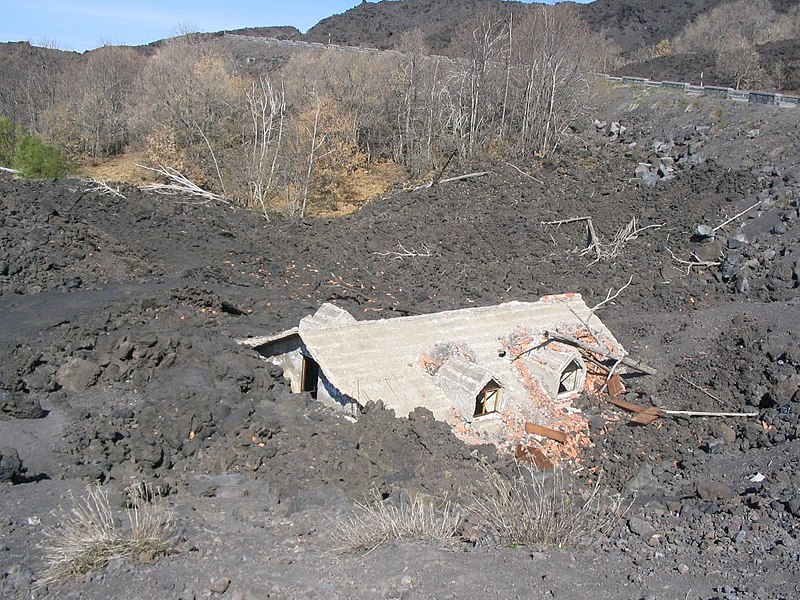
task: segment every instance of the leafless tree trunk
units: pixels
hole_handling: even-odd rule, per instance
[[[268,202],[273,193],[278,159],[280,154],[286,105],[283,87],[279,90],[274,90],[268,77],[261,76],[258,82],[254,82],[247,94],[247,101],[251,118],[252,132],[251,179],[249,183],[252,201],[259,206],[264,217],[269,220]]]

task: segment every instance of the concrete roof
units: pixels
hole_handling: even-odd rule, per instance
[[[547,363],[561,364],[572,356],[581,359],[577,349],[567,348],[554,352],[548,348],[543,355],[538,349],[513,357],[513,348],[521,345],[530,348],[545,341],[544,331],[555,329],[573,333],[585,328],[581,320],[588,322],[599,337],[617,351],[623,350],[611,333],[589,309],[578,294],[545,297],[537,302],[510,302],[501,305],[454,310],[425,315],[368,321],[356,321],[345,311],[329,304],[323,305],[315,315],[302,320],[298,332],[308,352],[318,364],[330,383],[342,393],[362,403],[381,400],[399,416],[405,416],[419,406],[428,407],[437,418],[448,421],[458,418],[457,410],[447,393],[434,381],[434,373],[449,360],[455,359],[479,365],[482,372],[481,381],[487,373],[501,384],[510,398],[527,396],[525,381],[520,380],[518,360],[534,373],[547,373]],[[295,335],[295,330],[287,330],[287,334]],[[271,335],[271,341],[281,338]]]

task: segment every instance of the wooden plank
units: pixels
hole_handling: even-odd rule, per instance
[[[608,382],[607,387],[609,395],[613,398],[619,397],[623,392],[624,394],[625,389],[620,377],[616,372],[609,378]]]
[[[548,459],[540,449],[529,446],[525,448],[518,443],[515,448],[515,457],[518,461],[525,462],[533,462],[537,468],[541,470],[552,470],[554,467],[553,463]]]
[[[622,408],[631,412],[639,413],[646,409],[642,406],[617,398],[612,397],[608,399],[610,403],[620,408]]]
[[[564,432],[556,430],[529,422],[528,421],[525,425],[526,432],[544,437],[561,443],[565,443],[567,439],[567,434]]]
[[[530,453],[533,458],[534,464],[541,470],[553,470],[554,466],[552,462],[548,459],[540,449],[536,448],[530,449]]]
[[[639,412],[630,419],[631,424],[632,423],[643,425],[648,425],[654,422],[663,414],[661,410],[655,407],[650,407]]]

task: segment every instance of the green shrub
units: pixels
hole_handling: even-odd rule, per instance
[[[18,140],[22,137],[22,128],[14,123],[9,117],[0,117],[0,166],[11,167],[14,163],[14,156]]]
[[[16,147],[14,158],[15,167],[26,177],[44,178],[61,176],[72,172],[73,166],[60,150],[43,142],[38,136],[24,136],[19,141]]]

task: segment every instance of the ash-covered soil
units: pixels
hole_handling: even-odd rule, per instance
[[[797,136],[800,113],[624,89],[613,92],[573,135],[559,156],[545,162],[464,164],[463,172],[490,170],[490,175],[416,190],[398,190],[345,218],[268,223],[249,212],[121,187],[124,198],[92,192],[79,180],[28,182],[0,175],[0,408],[1,488],[0,596],[4,598],[702,598],[800,598],[800,356],[798,306],[800,177]],[[590,550],[493,547],[468,534],[449,549],[421,543],[385,543],[365,555],[331,554],[333,520],[376,492],[390,498],[421,492],[458,501],[479,476],[481,462],[509,474],[512,462],[489,447],[466,447],[422,408],[405,420],[371,404],[354,423],[304,395],[290,395],[280,374],[233,340],[286,329],[327,300],[365,320],[578,291],[593,306],[631,281],[599,314],[632,355],[659,369],[654,377],[627,377],[627,400],[664,409],[759,413],[757,418],[665,417],[646,427],[630,426],[627,415],[600,397],[583,397],[575,404],[590,417],[592,445],[572,468],[580,482],[601,473],[609,492],[621,492],[634,503],[617,528]],[[43,570],[41,533],[89,482],[101,481],[119,508],[124,487],[142,479],[163,489],[179,529],[178,554],[146,564],[120,559],[76,581],[32,589]],[[607,254],[589,252],[583,223],[542,223],[589,216]],[[669,166],[650,188],[636,172],[638,163]],[[640,233],[612,252],[614,235],[635,217]],[[716,229],[713,240],[695,235],[698,223]],[[759,201],[758,205],[723,228],[717,226]],[[621,135],[610,132],[612,121],[628,127]]]

